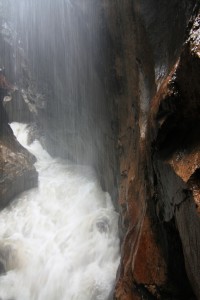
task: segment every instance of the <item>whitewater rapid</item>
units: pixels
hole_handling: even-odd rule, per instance
[[[103,192],[92,170],[87,167],[73,165],[58,159],[54,159],[45,151],[37,140],[28,146],[27,143],[28,127],[24,124],[12,123],[11,127],[20,143],[36,156],[37,160],[35,166],[39,174],[39,186],[18,196],[9,207],[0,212],[0,266],[6,268],[6,273],[0,276],[0,300],[109,300],[113,288],[119,260],[118,215],[115,211],[108,193]]]

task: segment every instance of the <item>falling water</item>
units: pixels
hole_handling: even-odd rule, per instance
[[[105,79],[107,45],[105,45],[105,25],[100,15],[102,9],[98,0],[8,0],[0,0],[4,5],[8,22],[3,25],[12,29],[12,44],[16,51],[6,56],[6,72],[11,68],[9,75],[19,88],[22,86],[24,91],[29,98],[29,102],[34,104],[33,110],[37,110],[37,120],[45,134],[48,141],[48,152],[59,157],[72,159],[76,162],[97,165],[97,161],[113,160],[114,155],[108,156],[107,145],[113,140],[110,119],[111,100],[107,95],[106,87],[108,83]],[[32,82],[25,76],[28,68],[39,93],[43,97],[32,97]],[[22,120],[14,119],[10,116],[12,121],[27,122],[22,115]],[[26,60],[22,62],[23,53]],[[13,59],[13,64],[8,62]]]
[[[102,65],[104,61],[102,54],[100,27],[97,10],[99,1],[89,0],[0,0],[0,35],[3,42],[0,46],[0,67],[4,67],[8,78],[16,87],[17,93],[7,105],[12,105],[9,114],[10,121],[33,122],[38,129],[34,143],[27,145],[28,128],[25,124],[12,123],[12,128],[19,142],[37,157],[35,166],[39,174],[39,187],[25,192],[15,199],[12,204],[0,213],[0,300],[111,300],[119,259],[118,215],[115,211],[109,195],[101,189],[92,166],[98,171],[98,176],[106,182],[115,165],[113,152],[107,148],[113,142],[109,114],[109,107],[105,91]],[[41,132],[43,141],[48,152],[43,149],[38,139]],[[21,110],[28,102],[28,108]],[[52,158],[50,154],[63,159]],[[98,65],[99,73],[95,70]],[[29,116],[25,114],[29,110]]]
[[[0,255],[1,271],[5,272],[0,278],[0,299],[5,300],[13,299],[18,300],[102,300],[110,299],[119,261],[118,215],[114,210],[110,197],[100,187],[93,171],[87,167],[72,165],[65,161],[53,158],[45,151],[37,140],[27,147],[27,141],[28,127],[23,124],[13,123],[12,128],[20,143],[37,157],[36,167],[39,174],[39,187],[24,193],[17,197],[12,204],[1,212],[0,219]]]

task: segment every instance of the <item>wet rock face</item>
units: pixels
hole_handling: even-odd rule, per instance
[[[121,214],[122,256],[115,292],[115,299],[195,299],[194,293],[199,299],[199,292],[197,287],[199,263],[199,245],[197,236],[199,220],[192,193],[197,205],[199,200],[198,193],[198,138],[199,118],[198,102],[199,94],[198,85],[199,71],[197,34],[199,25],[197,19],[192,32],[187,33],[191,37],[183,48],[187,25],[191,16],[195,14],[197,10],[196,1],[163,1],[137,1],[133,3],[127,0],[119,3],[103,1],[109,30],[114,47],[116,78],[119,82],[117,99],[119,127],[118,148],[121,177],[119,189],[119,202]],[[186,218],[186,209],[188,213]]]
[[[190,30],[188,39],[182,50],[181,55],[173,71],[165,83],[163,83],[162,92],[158,97],[157,123],[159,128],[156,140],[156,151],[158,155],[158,159],[155,163],[158,180],[158,192],[162,192],[164,185],[167,190],[161,196],[163,203],[159,209],[162,213],[162,217],[164,221],[169,221],[174,216],[181,240],[183,249],[187,274],[198,300],[200,296],[199,281],[200,257],[200,237],[199,232],[200,228],[199,205],[199,153],[200,149],[199,138],[200,110],[199,101],[200,89],[198,79],[200,75],[200,57],[199,53],[200,47],[200,41],[199,37],[200,31],[200,16],[198,15],[194,21]],[[172,176],[172,183],[168,181],[169,176]],[[168,167],[168,172],[163,171]],[[162,166],[158,166],[158,162],[162,164]]]
[[[1,138],[0,141],[0,200],[1,198],[0,204],[0,208],[4,208],[16,195],[23,191],[33,187],[37,186],[37,173],[33,165],[35,161],[33,156],[28,153],[15,139],[11,131],[10,136],[6,136],[6,138]],[[8,130],[12,131],[10,128]]]
[[[5,96],[8,94],[9,90],[8,86],[6,87],[0,80],[0,114],[1,118],[0,131],[0,209],[4,208],[16,195],[23,191],[33,187],[37,186],[37,178],[38,178],[36,170],[33,164],[34,164],[36,160],[35,157],[19,144],[14,135],[8,123],[8,118],[2,103]]]

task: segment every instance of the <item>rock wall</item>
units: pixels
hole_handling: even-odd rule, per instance
[[[8,123],[8,117],[3,105],[5,99],[12,91],[12,87],[3,74],[0,74],[0,136],[0,210],[6,206],[13,200],[15,196],[24,191],[30,188],[37,186],[37,174],[34,164],[36,160],[35,157],[19,144],[14,135]]]
[[[118,147],[121,177],[119,189],[119,202],[121,214],[122,256],[115,292],[115,299],[195,299],[200,297],[198,284],[200,264],[199,257],[199,218],[195,203],[199,204],[198,195],[198,137],[199,117],[198,102],[199,92],[198,88],[199,68],[199,20],[189,19],[197,14],[198,8],[197,2],[177,1],[137,1],[133,2],[128,0],[119,3],[103,1],[108,27],[114,47],[113,55],[115,59],[114,67],[119,88],[117,97],[119,126]],[[193,29],[189,31],[193,21]]]
[[[158,130],[156,138],[155,151],[155,168],[158,180],[157,183],[158,197],[162,198],[164,203],[163,207],[159,209],[162,219],[167,222],[174,217],[177,228],[181,239],[185,261],[186,270],[191,284],[198,299],[200,298],[199,275],[200,277],[200,237],[199,232],[200,228],[199,207],[199,185],[198,181],[199,157],[199,131],[200,113],[198,100],[200,93],[199,83],[200,67],[200,14],[194,20],[191,28],[189,32],[189,36],[183,48],[179,59],[175,65],[174,69],[161,87],[161,94],[160,91],[153,101],[154,110],[156,106],[156,121]]]

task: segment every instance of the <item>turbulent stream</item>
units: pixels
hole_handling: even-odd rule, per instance
[[[92,170],[87,167],[73,165],[68,162],[53,158],[45,151],[37,140],[28,146],[26,142],[29,128],[24,124],[12,123],[12,128],[20,143],[36,156],[37,160],[35,165],[39,174],[39,187],[23,193],[13,201],[11,205],[0,213],[0,258],[1,268],[6,270],[0,278],[0,299],[5,300],[102,300],[110,299],[114,283],[119,260],[118,215],[115,211],[108,193],[103,192]]]

